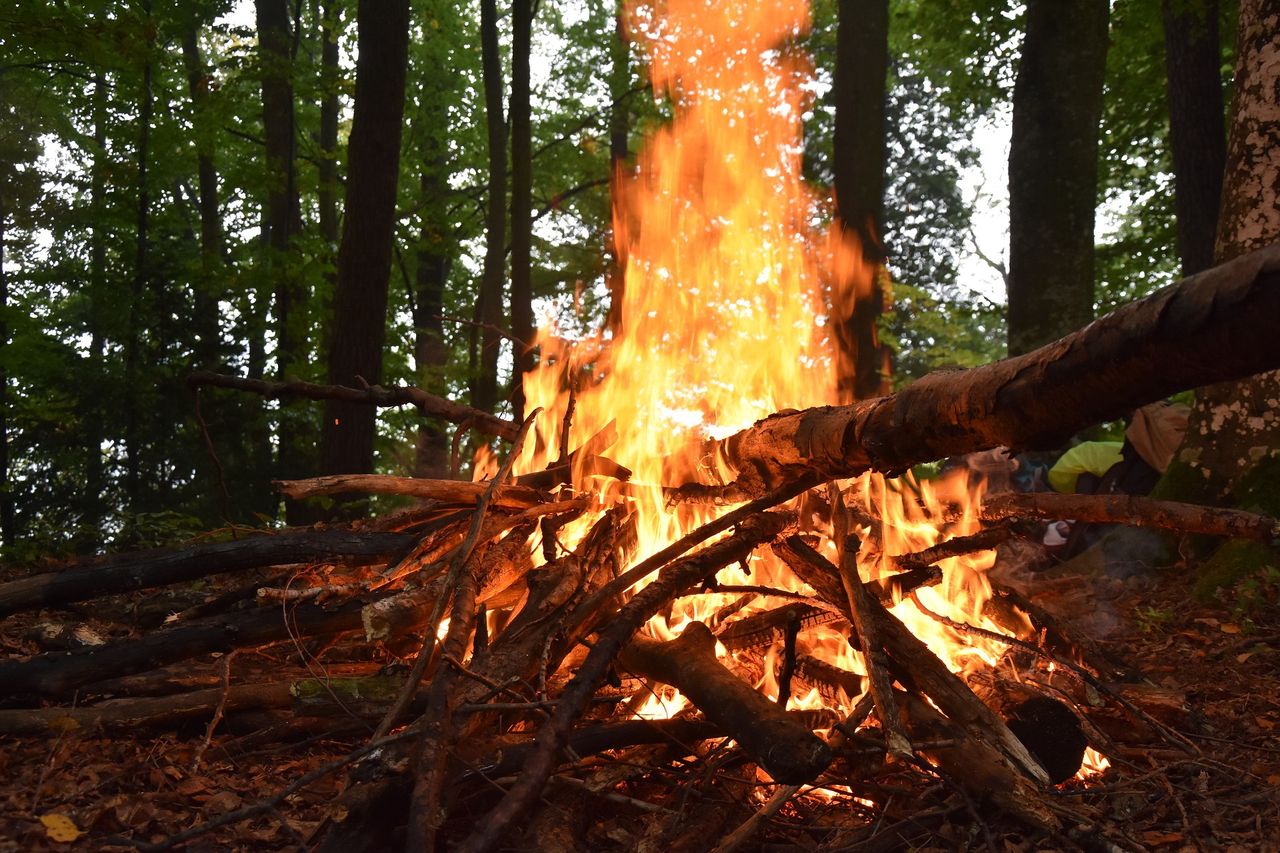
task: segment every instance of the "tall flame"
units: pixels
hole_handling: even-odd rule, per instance
[[[776,411],[837,402],[834,343],[828,318],[871,280],[858,251],[837,229],[823,226],[822,200],[802,179],[802,119],[815,75],[794,42],[809,26],[806,0],[656,0],[630,7],[629,32],[649,60],[655,93],[671,98],[673,121],[650,138],[632,174],[620,177],[614,216],[614,234],[627,260],[617,328],[587,341],[564,341],[550,323],[539,330],[540,367],[525,376],[525,400],[545,410],[535,425],[536,437],[517,462],[516,472],[536,470],[552,460],[561,446],[578,447],[617,421],[616,437],[607,454],[635,472],[625,496],[638,510],[639,554],[653,553],[707,519],[717,508],[693,505],[667,506],[661,486],[732,478],[700,453],[705,439],[729,435]],[[939,518],[918,505],[973,504],[971,493],[906,495],[876,476],[856,486],[884,519],[881,552],[860,554],[864,579],[889,571],[883,555],[924,548],[939,540]],[[981,574],[988,564],[949,560],[942,595],[929,599],[928,608],[955,619],[973,619],[988,592]],[[991,655],[905,602],[896,612],[958,671],[969,659]],[[681,600],[669,618],[655,618],[648,630],[665,637],[727,603],[729,597],[709,594]],[[805,631],[804,643],[831,662],[861,671],[862,665],[839,632]],[[798,591],[804,586],[782,566],[755,556],[750,581]],[[619,497],[617,481],[591,482],[587,471],[577,470],[574,485],[600,493],[604,502]],[[645,709],[666,716],[681,704],[668,690]],[[572,386],[575,405],[567,443],[560,433]],[[951,531],[957,535],[977,529],[972,513]],[[729,569],[719,579],[731,583],[739,569]],[[821,703],[815,691],[799,701]]]

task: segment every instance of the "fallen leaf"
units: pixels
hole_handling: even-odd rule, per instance
[[[201,778],[190,778],[181,782],[177,787],[178,792],[186,796],[190,796],[207,790],[207,785]]]
[[[1237,663],[1243,664],[1249,660],[1255,653],[1254,651],[1249,651],[1236,656]]]
[[[1143,833],[1143,838],[1146,843],[1153,846],[1178,843],[1184,841],[1184,834],[1177,832],[1164,832],[1152,830]]]
[[[209,798],[204,805],[204,810],[208,813],[216,815],[230,812],[240,807],[242,800],[239,795],[231,791],[222,791]]]
[[[1227,634],[1235,635],[1240,633],[1241,629],[1239,625],[1235,623],[1222,623],[1219,627],[1220,631]]]
[[[69,817],[56,813],[49,813],[39,817],[49,838],[58,842],[74,842],[84,834]]]

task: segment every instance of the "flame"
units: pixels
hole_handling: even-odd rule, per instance
[[[802,120],[815,85],[812,66],[793,44],[810,26],[806,0],[655,0],[628,6],[629,35],[648,60],[656,96],[670,99],[674,119],[650,137],[632,172],[618,175],[613,230],[626,262],[616,327],[576,339],[547,317],[538,332],[539,366],[523,378],[527,406],[544,408],[515,467],[516,474],[540,469],[557,460],[562,447],[577,448],[616,427],[616,439],[608,448],[593,447],[634,471],[630,483],[596,477],[578,459],[572,473],[574,489],[598,495],[601,507],[625,499],[637,510],[638,558],[655,552],[724,509],[697,503],[668,504],[662,485],[729,482],[735,474],[703,450],[707,439],[726,437],[779,410],[838,403],[833,325],[855,294],[868,292],[873,276],[856,245],[837,227],[824,225],[829,203],[802,180]],[[865,581],[893,572],[888,556],[931,546],[942,538],[977,531],[977,492],[964,483],[919,484],[869,475],[842,486],[880,522],[860,532],[879,545],[862,549],[858,565]],[[945,561],[943,585],[918,596],[927,609],[952,620],[981,624],[981,605],[990,592],[984,574],[992,562],[991,554]],[[956,671],[994,661],[1002,650],[927,617],[910,601],[897,604],[895,613]],[[705,619],[737,596],[708,594],[677,600],[670,614],[654,618],[646,629],[660,639],[675,637],[690,621]],[[737,566],[720,572],[721,583],[750,583],[812,593],[769,554],[750,559],[750,578]],[[821,628],[801,633],[802,651],[857,672],[866,671],[841,632]],[[685,707],[682,696],[656,686],[636,716],[667,717]],[[595,519],[589,514],[561,533],[561,541],[570,548]],[[826,705],[815,689],[792,698],[793,708]],[[776,696],[771,666],[765,665],[761,689]],[[762,598],[741,614],[774,605]],[[561,435],[572,398],[569,436]]]
[[[1074,778],[1080,781],[1089,781],[1092,777],[1101,774],[1111,766],[1110,760],[1092,747],[1086,747],[1081,768]]]

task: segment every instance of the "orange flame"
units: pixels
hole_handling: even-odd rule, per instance
[[[718,460],[702,456],[703,440],[729,435],[780,409],[837,403],[835,346],[829,318],[839,316],[854,290],[869,289],[872,272],[840,230],[822,225],[824,201],[802,179],[802,121],[814,78],[811,64],[792,44],[809,26],[806,0],[655,0],[629,7],[629,34],[649,60],[655,93],[671,98],[673,121],[650,138],[631,175],[620,176],[613,230],[627,260],[617,329],[586,340],[567,341],[549,321],[539,330],[540,366],[524,378],[525,400],[544,409],[515,472],[537,470],[556,458],[572,387],[575,405],[567,446],[578,447],[617,421],[617,438],[607,454],[635,473],[624,494],[615,480],[596,481],[580,466],[573,473],[574,487],[600,494],[602,503],[625,498],[637,508],[640,557],[655,551],[709,519],[718,508],[686,504],[668,507],[661,486],[732,480]],[[864,580],[890,572],[886,556],[936,544],[944,505],[969,507],[948,532],[959,535],[977,530],[976,495],[962,485],[905,487],[871,475],[851,486],[883,520],[877,534],[882,550],[859,555]],[[930,611],[958,620],[974,621],[989,590],[983,574],[992,561],[989,556],[944,562],[945,584],[919,596]],[[906,601],[895,612],[955,670],[993,659],[999,652],[928,617]],[[647,630],[666,638],[732,600],[729,595],[709,594],[678,600],[669,619],[656,616]],[[751,579],[735,567],[721,572],[720,582],[765,584],[797,592],[806,589],[786,568],[759,554],[751,557]],[[803,633],[804,650],[861,673],[862,662],[837,630],[819,629]],[[669,716],[683,706],[682,698],[662,690],[639,710],[641,716]],[[815,690],[792,700],[801,707],[823,704]],[[578,521],[577,536],[587,529],[590,518]],[[572,529],[561,540],[572,546]]]

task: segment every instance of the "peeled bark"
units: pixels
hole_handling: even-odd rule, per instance
[[[1280,366],[1280,337],[1274,333],[1275,318],[1280,315],[1280,247],[1271,247],[1197,275],[1126,306],[1072,334],[1025,355],[962,371],[935,371],[897,394],[848,405],[776,414],[721,442],[717,449],[738,472],[735,489],[753,495],[802,476],[836,479],[871,470],[899,472],[919,463],[998,446],[1020,449],[1051,448],[1086,426],[1117,417],[1180,390],[1232,378],[1245,377]]]

